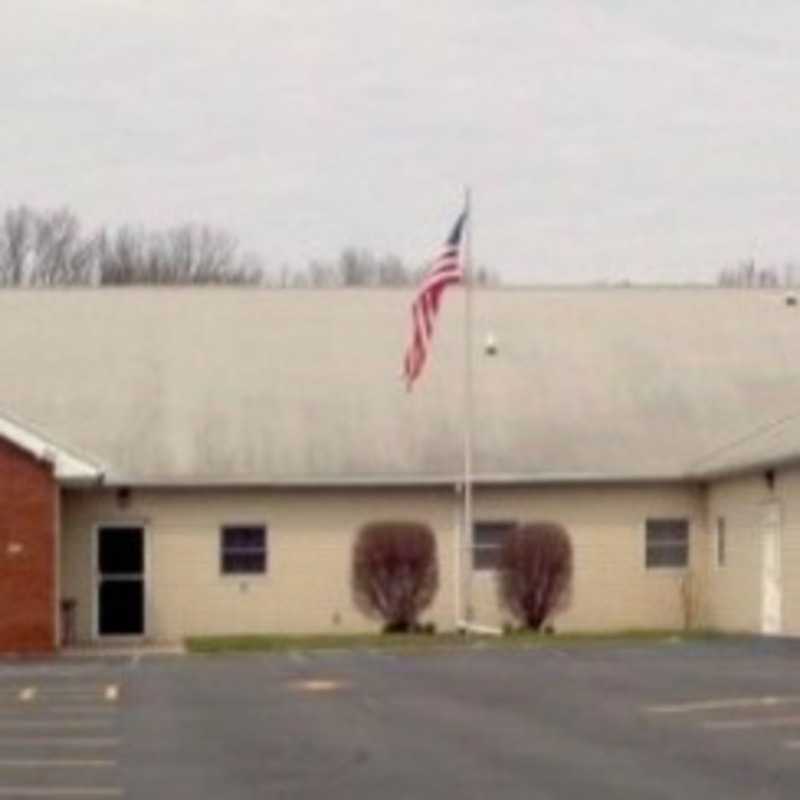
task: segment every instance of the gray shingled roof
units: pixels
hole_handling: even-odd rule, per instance
[[[446,296],[429,365],[413,393],[407,394],[400,379],[401,358],[408,337],[410,290],[273,291],[245,289],[97,289],[93,290],[7,290],[0,292],[0,409],[106,468],[110,482],[209,482],[246,483],[453,480],[460,474],[462,453],[462,296],[456,289]],[[765,424],[800,411],[800,307],[786,306],[781,292],[701,289],[506,289],[475,292],[475,383],[476,473],[487,480],[656,479],[725,468],[725,447]],[[486,357],[481,344],[491,332],[499,343],[497,356]]]

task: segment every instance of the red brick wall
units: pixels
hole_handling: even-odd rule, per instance
[[[0,438],[0,653],[49,651],[54,648],[55,532],[58,490],[50,468]]]

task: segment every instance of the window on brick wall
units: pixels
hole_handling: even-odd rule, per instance
[[[689,562],[689,523],[687,519],[671,518],[648,519],[646,523],[646,568],[678,568],[687,567]]]
[[[226,525],[221,528],[221,572],[226,575],[247,574],[265,574],[268,566],[267,533],[266,525]]]
[[[516,522],[504,521],[488,521],[486,522],[476,522],[473,527],[473,543],[472,547],[473,561],[473,569],[478,571],[496,570],[499,565],[501,548],[505,537],[516,526]]]

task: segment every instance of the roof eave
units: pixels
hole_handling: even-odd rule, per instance
[[[4,439],[37,460],[51,465],[55,479],[62,485],[91,485],[100,482],[103,477],[103,472],[98,466],[78,457],[26,427],[1,415],[0,418],[0,438]]]
[[[800,464],[800,454],[796,453],[777,457],[763,457],[751,460],[720,465],[703,470],[690,473],[695,479],[707,482],[710,481],[738,477],[755,472],[792,466]]]
[[[420,474],[398,475],[359,475],[335,477],[322,475],[278,477],[274,476],[211,477],[205,476],[191,477],[147,477],[117,474],[108,474],[102,484],[109,488],[166,489],[231,488],[318,489],[351,488],[458,488],[464,484],[464,476],[453,474],[430,475]],[[472,481],[473,485],[486,487],[497,486],[518,486],[568,484],[672,483],[693,480],[676,472],[638,473],[568,473],[552,472],[527,474],[502,473],[474,475]]]

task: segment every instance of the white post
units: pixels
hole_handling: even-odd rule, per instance
[[[473,471],[473,366],[472,293],[473,277],[471,247],[472,215],[470,188],[465,188],[465,228],[463,232],[464,318],[464,362],[463,479],[463,507],[462,524],[458,563],[458,586],[459,597],[456,609],[459,627],[467,623],[467,610],[471,601],[470,592],[463,590],[472,583],[467,579],[471,572],[470,556],[473,531],[473,493],[472,489]]]

